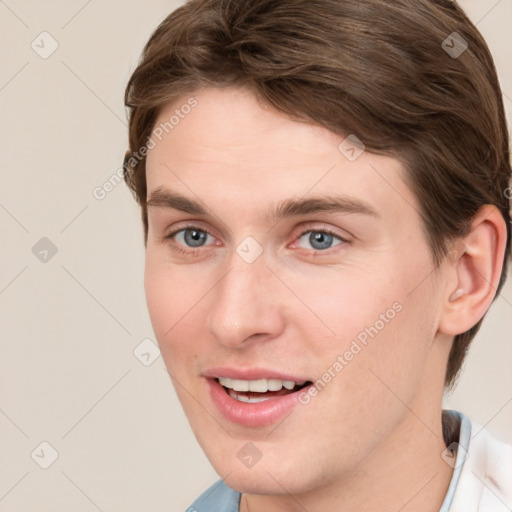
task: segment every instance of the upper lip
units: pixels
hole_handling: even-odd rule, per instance
[[[304,382],[312,380],[308,377],[289,374],[274,370],[262,368],[245,368],[245,369],[229,367],[219,367],[215,368],[211,368],[201,374],[207,378],[214,378],[222,377],[241,380],[275,379],[292,381],[297,382]]]

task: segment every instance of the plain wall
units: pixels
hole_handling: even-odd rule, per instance
[[[217,477],[193,437],[160,357],[147,367],[132,352],[144,339],[154,339],[146,308],[143,286],[144,251],[139,211],[124,183],[118,184],[100,200],[92,192],[117,174],[127,147],[126,115],[123,104],[124,88],[145,41],[160,21],[182,2],[157,0],[146,2],[112,0],[104,1],[37,2],[8,0],[0,3],[0,115],[1,165],[0,216],[3,249],[0,282],[1,327],[0,388],[0,512],[177,511],[183,510]],[[472,349],[457,390],[446,399],[446,406],[461,410],[500,438],[512,443],[512,287],[510,279],[493,305]],[[512,41],[511,37],[512,1],[465,0],[461,2],[488,42],[499,70],[509,121],[512,113]],[[51,461],[51,449],[41,443],[48,442],[60,455],[47,470],[39,466]],[[46,30],[59,45],[54,54],[42,59],[55,43],[42,33]]]

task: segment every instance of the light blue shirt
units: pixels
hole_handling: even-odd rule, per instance
[[[239,508],[241,497],[240,493],[230,488],[220,479],[212,486],[199,496],[195,502],[185,512],[239,512]],[[448,490],[439,512],[449,512],[453,498],[460,476],[464,462],[464,458],[469,446],[469,442],[471,437],[471,423],[468,417],[457,411],[446,411],[446,413],[460,417],[460,430],[458,443],[464,450],[457,450],[457,454],[455,460],[454,469]]]

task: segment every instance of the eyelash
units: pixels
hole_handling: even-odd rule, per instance
[[[304,229],[295,239],[299,239],[306,234],[312,232],[326,234],[334,237],[345,243],[351,243],[329,228],[316,228],[309,227],[308,229]],[[208,231],[195,225],[189,224],[191,225],[186,225],[172,232],[164,237],[167,240],[172,240],[179,232],[190,230],[194,230],[202,232],[212,236]],[[173,249],[181,253],[193,256],[197,256],[204,250],[204,246],[196,248],[185,249],[181,246],[175,243]],[[328,252],[329,249],[325,250],[313,250],[315,254],[319,253]]]

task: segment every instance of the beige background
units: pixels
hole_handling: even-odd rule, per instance
[[[153,339],[143,292],[143,249],[138,210],[124,184],[119,184],[100,201],[93,196],[94,187],[102,186],[119,169],[127,144],[126,116],[123,105],[123,89],[148,36],[161,20],[181,2],[96,1],[0,1],[0,116],[1,164],[0,213],[3,249],[0,282],[0,297],[2,333],[0,367],[0,512],[84,511],[183,511],[203,489],[217,478],[189,430],[160,357],[146,367],[132,351],[146,338]],[[496,300],[476,341],[457,390],[446,401],[446,405],[463,411],[503,439],[512,442],[512,286],[510,281]],[[499,68],[509,119],[512,110],[511,39],[512,0],[466,0],[461,2],[487,39]],[[39,466],[51,462],[52,450],[41,442],[48,442],[60,455],[47,470]],[[45,236],[58,248],[54,256],[45,241],[31,249]],[[53,44],[59,47],[48,57]]]

